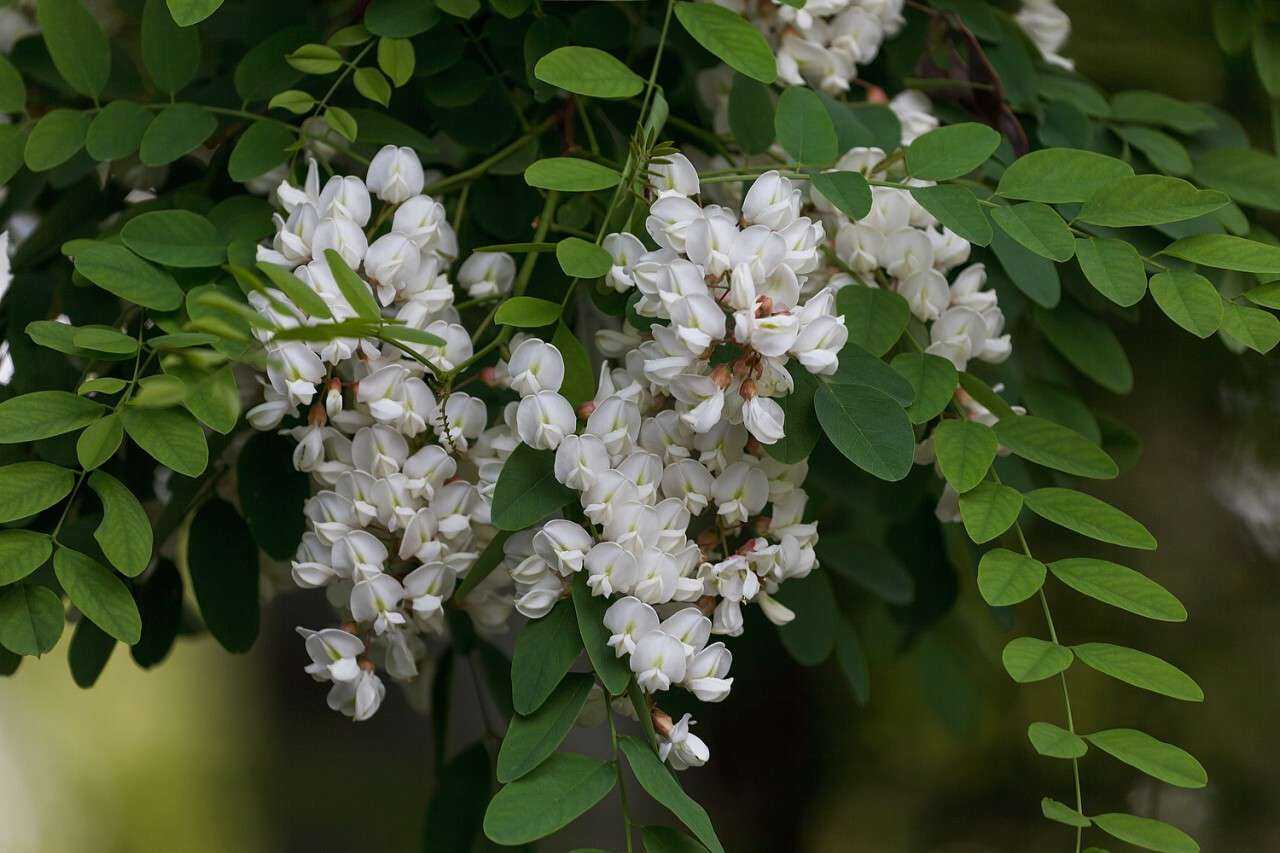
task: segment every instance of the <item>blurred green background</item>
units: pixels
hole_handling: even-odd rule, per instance
[[[394,691],[373,721],[355,725],[324,707],[324,689],[302,673],[303,652],[291,628],[328,621],[320,595],[297,593],[278,598],[267,608],[258,645],[247,657],[231,657],[205,638],[181,640],[168,662],[144,674],[119,649],[93,691],[76,689],[66,669],[65,645],[0,682],[0,849],[8,853],[418,850],[424,805],[435,784],[430,725]],[[1137,468],[1095,492],[1140,517],[1162,542],[1158,552],[1121,558],[1178,594],[1192,615],[1185,626],[1144,622],[1055,588],[1052,602],[1063,641],[1104,640],[1151,649],[1194,674],[1208,695],[1201,707],[1154,697],[1076,667],[1070,678],[1079,728],[1137,726],[1190,750],[1209,770],[1208,790],[1190,793],[1154,782],[1094,751],[1082,761],[1086,811],[1132,810],[1170,820],[1195,834],[1206,851],[1280,850],[1280,752],[1271,714],[1280,701],[1280,430],[1280,374],[1272,357],[1230,355],[1217,340],[1198,342],[1150,313],[1121,335],[1135,367],[1135,392],[1125,399],[1096,394],[1093,403],[1134,427],[1147,442]],[[707,806],[729,851],[1017,851],[1069,849],[1072,832],[1039,817],[1040,796],[1070,799],[1070,765],[1036,756],[1023,735],[1032,719],[1061,722],[1061,697],[1054,681],[1014,689],[998,663],[1007,630],[979,600],[971,577],[962,577],[957,608],[932,630],[906,640],[880,604],[865,602],[858,625],[872,660],[872,702],[860,710],[833,663],[813,671],[795,668],[769,629],[752,630],[736,648],[734,694],[726,704],[701,708],[699,730],[711,746],[713,762],[683,776],[684,784]],[[1242,121],[1257,145],[1269,142],[1268,107],[1246,59],[1225,59],[1213,40],[1208,3],[1196,0],[1079,0],[1063,2],[1076,27],[1068,51],[1083,72],[1108,89],[1149,87],[1224,107]],[[541,846],[558,852],[586,843],[621,846],[616,797],[610,796],[585,820]],[[481,735],[470,676],[458,673],[449,753]],[[1065,556],[1079,546],[1040,526],[1032,535],[1042,558]],[[572,748],[601,752],[600,730],[574,733]],[[1016,613],[1018,628],[1041,633],[1040,614],[1025,606]],[[650,803],[641,820],[666,821]]]

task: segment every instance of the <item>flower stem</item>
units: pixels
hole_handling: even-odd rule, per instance
[[[630,816],[626,789],[621,768],[621,760],[617,732],[614,719],[613,711],[607,690],[606,689],[604,702],[609,723],[611,743],[616,781],[619,792],[626,839],[626,853],[633,853],[633,824]]]

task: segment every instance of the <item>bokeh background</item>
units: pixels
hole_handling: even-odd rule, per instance
[[[243,658],[227,654],[206,638],[181,638],[167,663],[145,674],[119,649],[91,692],[73,686],[63,646],[0,682],[0,849],[9,853],[418,851],[425,804],[436,784],[431,728],[395,691],[373,721],[356,725],[324,707],[324,688],[309,681],[293,626],[327,621],[320,596],[294,592],[269,604],[256,648]],[[1125,399],[1098,393],[1091,402],[1135,428],[1146,440],[1141,461],[1120,480],[1097,485],[1096,493],[1139,516],[1160,539],[1160,551],[1119,558],[1168,586],[1192,613],[1185,626],[1147,622],[1053,589],[1055,617],[1065,642],[1099,639],[1152,649],[1195,675],[1209,698],[1199,707],[1154,697],[1075,667],[1070,678],[1079,728],[1138,726],[1192,751],[1209,770],[1208,790],[1190,793],[1153,782],[1094,751],[1082,761],[1086,808],[1129,809],[1169,819],[1194,833],[1207,851],[1280,851],[1280,739],[1274,722],[1280,689],[1280,382],[1276,356],[1232,355],[1217,341],[1198,342],[1151,312],[1121,333],[1135,368],[1135,392]],[[971,576],[961,576],[957,606],[927,632],[908,632],[873,598],[858,604],[858,627],[871,660],[871,702],[859,708],[834,663],[809,671],[794,666],[766,625],[736,645],[732,701],[702,709],[698,722],[714,753],[710,766],[684,774],[686,786],[707,806],[729,851],[875,851],[946,853],[1069,849],[1071,832],[1039,817],[1039,796],[1071,797],[1069,764],[1036,757],[1022,733],[1032,719],[1062,720],[1056,681],[1014,689],[998,657],[1009,628],[979,600]],[[1224,58],[1213,40],[1208,1],[1192,0],[1061,0],[1076,26],[1069,50],[1083,72],[1108,89],[1151,87],[1230,110],[1264,148],[1271,140],[1267,104],[1247,61]],[[587,843],[621,846],[615,794],[575,827],[539,847],[557,852]],[[483,736],[471,675],[459,669],[446,755]],[[1039,557],[1066,556],[1074,545],[1042,526],[1034,534]],[[573,734],[573,748],[602,754],[605,740],[598,729]],[[1025,606],[1014,617],[1020,628],[1041,633],[1040,614]],[[654,805],[640,805],[642,821],[667,821]],[[855,489],[849,513],[861,513]]]

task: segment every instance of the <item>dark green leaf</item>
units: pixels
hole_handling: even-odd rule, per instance
[[[556,688],[584,647],[578,631],[573,605],[568,601],[562,600],[544,617],[531,621],[520,634],[516,642],[512,660],[512,693],[515,711],[528,716],[538,710]]]
[[[991,216],[996,225],[1007,235],[1036,255],[1056,261],[1067,261],[1074,255],[1075,242],[1065,222],[1051,207],[1039,202],[1026,202],[1012,206],[1003,206],[992,209]]]
[[[335,249],[326,249],[324,255],[328,266],[343,296],[362,319],[377,321],[381,319],[381,312],[369,285],[360,278]]]
[[[794,660],[805,666],[818,666],[830,656],[834,646],[839,615],[829,580],[825,572],[817,571],[799,579],[793,579],[778,590],[775,598],[795,613],[797,618],[778,628],[783,645]]]
[[[531,842],[555,832],[575,819],[593,806],[612,790],[615,783],[615,774],[612,765],[585,756],[569,753],[555,753],[531,773],[503,787],[491,800],[485,813],[483,824],[485,835],[498,844],[514,846]]]
[[[398,38],[410,38],[430,29],[438,23],[440,15],[434,4],[415,0],[376,0],[369,7],[365,14],[363,23],[373,35]]]
[[[663,826],[644,826],[641,831],[645,853],[706,853],[706,848],[694,839],[675,829]],[[574,853],[593,853],[593,851],[574,851]]]
[[[144,213],[129,220],[121,231],[121,238],[127,247],[147,260],[170,267],[192,268],[216,266],[226,259],[226,241],[211,222],[202,216],[188,211],[176,209]]]
[[[823,103],[812,90],[802,87],[788,87],[779,99],[775,119],[776,138],[783,149],[793,157],[796,162],[812,166],[824,165],[833,162],[839,154],[835,130],[830,117]]]
[[[1056,643],[1030,637],[1019,637],[1010,641],[1005,647],[1002,653],[1002,661],[1007,672],[1017,683],[1028,683],[1043,680],[1066,670],[1072,663],[1073,655],[1071,650]]]
[[[775,54],[760,32],[739,14],[717,5],[692,2],[676,2],[675,7],[676,17],[687,32],[701,45],[736,71],[764,84],[772,84],[777,76]]]
[[[836,572],[891,604],[903,606],[912,602],[915,596],[915,586],[913,578],[893,554],[880,546],[836,537],[828,537],[819,541],[818,548],[823,566]]]
[[[811,176],[811,186],[842,212],[854,220],[863,219],[869,212],[872,205],[871,191],[865,177],[859,172],[848,171],[817,172]]]
[[[101,404],[65,391],[39,391],[0,401],[0,444],[24,443],[59,435],[84,427],[101,417],[106,411]]]
[[[946,227],[968,241],[981,246],[990,245],[992,238],[992,226],[973,192],[967,188],[953,185],[940,185],[925,187],[914,187],[910,191],[914,199]]]
[[[1101,449],[1074,431],[1049,421],[1029,415],[1002,419],[993,427],[1000,442],[1021,457],[1037,464],[1077,476],[1105,479],[1115,477],[1118,472],[1116,465]]]
[[[610,633],[603,623],[604,613],[610,602],[606,597],[593,596],[586,582],[585,573],[579,571],[573,580],[572,597],[578,628],[593,669],[610,695],[615,696],[621,695],[626,689],[631,677],[630,668],[607,643]]]
[[[1117,239],[1088,238],[1075,240],[1077,261],[1092,286],[1113,302],[1124,307],[1132,306],[1141,301],[1146,292],[1147,282],[1145,267],[1140,255],[1130,243]]]
[[[900,353],[891,361],[891,367],[908,380],[914,391],[912,401],[907,409],[908,416],[913,424],[925,423],[940,414],[950,402],[958,384],[958,375],[953,364],[948,360],[934,355],[918,353]],[[788,430],[791,422],[788,418]]]
[[[1161,171],[1173,175],[1188,175],[1192,170],[1192,161],[1184,145],[1173,137],[1161,131],[1146,127],[1117,125],[1112,128],[1124,141],[1138,150],[1154,166]]]
[[[674,814],[698,839],[711,853],[724,853],[706,811],[686,794],[652,750],[637,738],[628,736],[620,739],[619,743],[636,778],[648,794]]]
[[[115,647],[117,641],[88,619],[81,619],[73,635],[68,651],[68,661],[74,681],[79,687],[87,689],[94,685],[108,661]]]
[[[176,94],[192,81],[198,72],[201,56],[201,43],[198,29],[181,27],[165,6],[164,0],[147,0],[143,11],[141,25],[141,43],[143,60],[147,70],[158,89],[171,95]]]
[[[909,472],[913,463],[915,440],[911,425],[902,407],[890,397],[877,389],[858,385],[823,385],[815,395],[815,408],[824,432],[840,452],[860,468],[883,480],[895,481],[903,479]]]
[[[520,778],[536,768],[556,750],[572,728],[586,702],[594,682],[590,675],[583,674],[569,674],[539,709],[529,716],[517,716],[511,720],[498,755],[496,776],[500,782],[507,783]]]
[[[297,471],[290,462],[294,442],[276,434],[259,432],[252,435],[242,449],[238,459],[236,473],[240,506],[255,542],[269,555],[280,560],[292,558],[306,528],[303,506],[310,493],[309,478],[305,472]]]
[[[33,531],[15,529],[0,531],[0,586],[14,583],[28,576],[47,561],[52,552],[51,538],[46,534]]]
[[[735,74],[730,92],[728,114],[730,130],[739,147],[747,154],[758,154],[767,150],[774,142],[776,135],[774,120],[774,102],[768,86],[741,74]]]
[[[1188,134],[1192,134],[1213,129],[1215,122],[1206,111],[1195,105],[1183,102],[1161,93],[1135,90],[1116,93],[1112,99],[1112,115],[1116,120],[1163,126]]]
[[[183,616],[183,583],[174,563],[161,559],[140,587],[135,587],[136,598],[142,619],[142,638],[129,650],[136,664],[144,668],[149,668],[161,662],[167,656],[173,645]]]
[[[223,0],[166,0],[169,9],[174,21],[181,27],[190,27],[204,20],[213,14],[222,4]]]
[[[1046,308],[1052,308],[1059,304],[1061,288],[1058,270],[1053,262],[1030,251],[1012,239],[1001,229],[994,229],[991,244],[991,249],[1015,286],[1037,304]]]
[[[979,564],[977,583],[983,599],[992,606],[1008,606],[1022,602],[1040,590],[1046,578],[1046,568],[1044,564],[1028,556],[1000,548],[985,552]]]
[[[1100,188],[1117,179],[1132,176],[1133,168],[1120,160],[1090,151],[1064,148],[1052,148],[1031,152],[1015,160],[1002,175],[997,190],[998,194],[1008,198],[1050,203],[1085,202]]]
[[[208,449],[203,430],[190,414],[180,409],[146,409],[129,407],[123,413],[125,430],[131,439],[160,463],[181,474],[193,477],[202,474],[208,462]]]
[[[473,849],[480,833],[490,795],[492,772],[488,755],[483,740],[473,744],[449,760],[437,776],[435,791],[427,806],[422,848],[423,853],[434,853],[438,851],[468,851]],[[380,0],[375,6],[387,0]]]
[[[495,487],[492,505],[492,523],[501,530],[518,531],[532,526],[577,498],[577,494],[557,481],[554,474],[554,452],[534,449],[522,443],[510,456],[502,469]]]
[[[835,637],[835,649],[837,661],[848,682],[858,704],[864,706],[869,702],[870,694],[869,671],[864,651],[856,633],[850,623],[843,619],[837,625]]]
[[[938,424],[932,434],[934,450],[944,477],[957,492],[964,493],[978,485],[985,477],[995,457],[998,446],[995,436],[989,427],[975,421],[948,419]]]
[[[1280,341],[1280,321],[1274,315],[1262,310],[1228,301],[1224,303],[1220,330],[1224,333],[1245,346],[1264,354],[1275,348]]]
[[[1052,311],[1037,307],[1034,312],[1035,319],[1048,340],[1066,359],[1075,368],[1106,389],[1118,394],[1127,394],[1132,390],[1133,378],[1131,365],[1117,337],[1103,321],[1065,302]]]
[[[298,140],[287,126],[273,121],[261,120],[252,124],[239,138],[228,162],[228,173],[235,182],[247,182],[260,176],[286,162],[290,153],[288,149]]]
[[[1280,247],[1231,235],[1219,234],[1200,234],[1178,240],[1165,249],[1162,253],[1194,263],[1216,268],[1263,274],[1280,274]]]
[[[104,510],[103,519],[93,535],[104,554],[115,568],[127,576],[135,577],[148,567],[151,559],[153,534],[148,516],[138,500],[120,481],[102,471],[96,471],[88,478],[88,484],[98,495]]]
[[[141,619],[136,605],[128,589],[122,581],[108,569],[86,555],[64,547],[59,547],[54,554],[53,565],[58,581],[72,602],[82,613],[115,639],[130,645],[139,641],[141,634]]]
[[[1219,209],[1230,203],[1230,199],[1224,194],[1215,190],[1201,190],[1184,180],[1161,175],[1145,174],[1120,179],[1107,184],[1089,198],[1078,215],[1079,220],[1103,226],[1116,227],[1153,225],[1194,219]]]
[[[57,503],[69,493],[74,485],[75,479],[71,471],[46,462],[30,461],[11,464],[0,468],[0,522],[14,521],[31,516]]]
[[[62,603],[54,593],[46,587],[23,582],[0,588],[0,644],[15,654],[36,656],[44,654],[54,647],[61,635],[64,624],[64,613]]]
[[[63,252],[73,258],[76,271],[95,284],[113,294],[143,307],[164,311],[174,310],[182,304],[183,292],[170,274],[151,265],[123,246],[91,240],[75,240],[63,245]]]
[[[793,386],[792,392],[778,401],[783,410],[786,428],[784,436],[773,444],[765,446],[768,454],[779,461],[788,464],[794,464],[803,461],[809,457],[822,435],[814,408],[814,397],[821,384],[820,380],[801,365],[793,362],[788,364],[787,369],[792,378]]]
[[[837,296],[837,311],[845,317],[850,343],[856,344],[874,356],[882,356],[896,343],[905,329],[910,315],[907,301],[894,292],[884,289],[856,285],[841,288]]]
[[[1004,533],[1016,520],[1023,504],[1022,495],[1008,486],[991,482],[985,482],[959,497],[959,506],[966,532],[975,543],[984,543]]]
[[[1027,507],[1041,517],[1086,536],[1112,544],[1144,550],[1154,550],[1157,546],[1156,540],[1142,524],[1123,512],[1088,494],[1058,487],[1046,487],[1029,491],[1023,496]]]
[[[246,523],[230,504],[220,499],[212,499],[199,509],[190,523],[185,540],[185,549],[180,549],[180,560],[184,557],[197,603],[204,621],[210,632],[224,648],[234,653],[243,653],[251,648],[259,632],[258,588],[259,584],[258,552]]]
[[[55,109],[42,116],[31,131],[25,143],[24,155],[25,165],[34,172],[48,171],[68,161],[83,147],[91,121],[90,115],[76,110],[64,109]]]
[[[1270,211],[1280,211],[1280,161],[1274,156],[1255,149],[1240,147],[1236,148],[1215,148],[1197,155],[1194,166],[1194,176],[1199,183],[1226,193],[1240,204]]]
[[[109,43],[99,24],[81,0],[38,0],[36,5],[37,21],[52,60],[59,73],[76,92],[94,99],[101,94],[110,76],[111,52]]]
[[[101,162],[123,159],[136,152],[143,136],[154,115],[133,101],[117,100],[106,105],[93,119],[88,128],[84,145],[90,156]]]
[[[907,170],[912,177],[923,180],[942,181],[966,175],[981,166],[995,151],[1001,141],[1001,135],[988,126],[974,122],[964,122],[940,127],[918,137],[908,148],[906,154]]]

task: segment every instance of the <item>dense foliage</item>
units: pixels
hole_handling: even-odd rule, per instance
[[[73,623],[67,658],[76,684],[92,686],[119,642],[144,669],[162,663],[178,635],[207,632],[231,653],[254,646],[262,604],[289,587],[324,588],[334,620],[300,635],[331,708],[364,721],[388,698],[385,677],[431,717],[443,753],[454,667],[479,661],[489,736],[444,763],[428,810],[427,849],[469,849],[478,836],[522,846],[559,830],[618,787],[627,851],[722,850],[710,817],[672,773],[713,761],[714,731],[693,732],[699,702],[731,701],[734,637],[774,629],[798,665],[834,664],[857,703],[874,701],[852,601],[882,600],[909,645],[931,629],[972,582],[1000,625],[1021,627],[1001,656],[1016,683],[1056,682],[1063,712],[1025,730],[1034,751],[1064,764],[1063,786],[1040,803],[1076,850],[1111,837],[1155,851],[1199,850],[1176,826],[1087,801],[1083,759],[1095,750],[1171,786],[1204,788],[1207,771],[1187,751],[1134,728],[1078,728],[1067,678],[1077,664],[1175,701],[1203,701],[1194,678],[1159,657],[1053,621],[1052,598],[1080,594],[1150,621],[1185,622],[1184,606],[1156,580],[1091,552],[1090,542],[1152,550],[1157,542],[1138,519],[1088,493],[1088,480],[1116,478],[1140,454],[1140,437],[1086,400],[1131,391],[1135,376],[1113,328],[1155,311],[1189,333],[1188,344],[1268,354],[1280,339],[1280,243],[1254,220],[1280,210],[1280,168],[1224,111],[1150,91],[1103,92],[1072,70],[1066,16],[1049,0],[565,3],[530,0],[388,0],[325,3],[200,0],[43,0],[0,8],[0,159],[5,392],[0,407],[0,670],[18,678],[22,656],[48,653]],[[1249,51],[1267,91],[1280,95],[1280,45],[1260,4],[1222,1],[1214,17],[1225,52]],[[624,770],[684,828],[631,825]],[[1042,563],[1032,548],[1041,521],[1080,534],[1080,556]],[[573,725],[608,725],[612,755],[605,760],[559,749]]]

